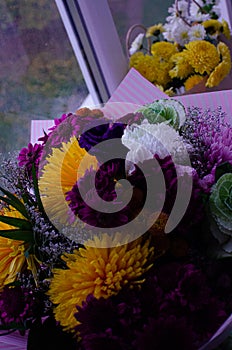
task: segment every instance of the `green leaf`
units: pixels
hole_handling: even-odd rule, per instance
[[[30,222],[26,220],[18,218],[11,217],[2,215],[0,215],[0,222],[3,222],[10,225],[15,227],[19,227],[21,229],[28,230],[32,230],[32,227]]]
[[[10,229],[8,230],[0,230],[0,236],[11,239],[15,240],[19,240],[24,241],[28,243],[34,243],[34,241],[33,232],[30,230]]]
[[[28,215],[27,211],[26,211],[25,207],[21,201],[14,195],[10,192],[6,190],[0,186],[0,191],[1,191],[9,198],[6,198],[2,196],[0,196],[0,199],[6,203],[10,205],[19,211],[24,217],[29,218]]]

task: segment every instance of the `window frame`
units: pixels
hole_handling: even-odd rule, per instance
[[[83,75],[90,93],[95,103],[104,103],[108,100],[128,71],[128,60],[123,51],[117,31],[115,27],[114,23],[107,0],[96,1],[90,0],[55,0],[69,38]]]

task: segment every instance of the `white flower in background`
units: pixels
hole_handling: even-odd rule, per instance
[[[175,41],[174,36],[176,29],[181,28],[185,25],[182,19],[178,17],[175,17],[172,22],[173,23],[166,23],[164,26],[164,30],[166,30],[162,33],[164,37],[167,41]]]
[[[209,19],[210,19],[210,14],[205,14],[201,13],[200,8],[198,7],[203,7],[204,6],[204,2],[201,0],[197,0],[197,2],[199,5],[199,6],[195,3],[193,2],[190,3],[190,10],[189,8],[190,16],[192,21],[200,22],[205,21]],[[210,2],[211,4],[211,1]]]
[[[204,26],[200,24],[196,24],[198,25],[193,25],[189,30],[189,35],[190,41],[203,40],[205,38],[206,32]]]
[[[162,33],[165,40],[170,41],[174,41],[173,34],[172,25],[170,24],[166,24],[162,27],[164,27],[164,32]]]
[[[122,142],[129,150],[126,159],[132,163],[136,164],[145,160],[152,159],[156,153],[163,160],[167,155],[171,155],[174,162],[181,165],[188,164],[189,158],[186,146],[182,138],[176,130],[170,126],[165,123],[151,124],[145,119],[141,124],[142,125],[133,124],[125,129],[124,134],[122,137]]]
[[[178,43],[179,45],[183,46],[189,42],[190,40],[189,32],[190,28],[190,27],[186,25],[182,20],[178,26],[174,25],[172,31],[173,31],[173,35],[174,41]]]
[[[169,14],[170,12],[170,16],[167,17],[166,20],[169,23],[174,23],[172,22],[176,19],[174,18],[179,18],[179,12],[181,16],[186,18],[187,16],[188,18],[188,1],[183,0],[179,0],[177,5],[177,7],[175,3],[170,7],[168,9]],[[177,9],[178,7],[178,11],[177,13]]]
[[[137,36],[132,43],[130,48],[129,51],[130,55],[132,55],[136,52],[142,48],[143,41],[144,37],[145,34],[140,33],[140,34],[137,35]]]
[[[177,95],[181,95],[185,93],[186,91],[185,87],[183,86],[180,87],[175,89],[175,94]]]

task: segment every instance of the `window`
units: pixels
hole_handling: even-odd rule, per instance
[[[89,94],[86,84],[70,43],[55,2],[50,0],[1,0],[0,5],[0,92],[0,153],[6,153],[26,146],[30,139],[31,119],[53,119],[68,111],[75,111]]]

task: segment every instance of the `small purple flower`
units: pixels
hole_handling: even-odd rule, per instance
[[[38,168],[42,153],[43,147],[42,145],[36,143],[36,144],[29,143],[28,146],[28,148],[25,148],[21,149],[21,150],[18,157],[19,165],[20,166],[22,167],[25,166],[27,170],[30,177],[32,177],[32,167],[34,164],[35,168],[37,174],[38,170]]]

